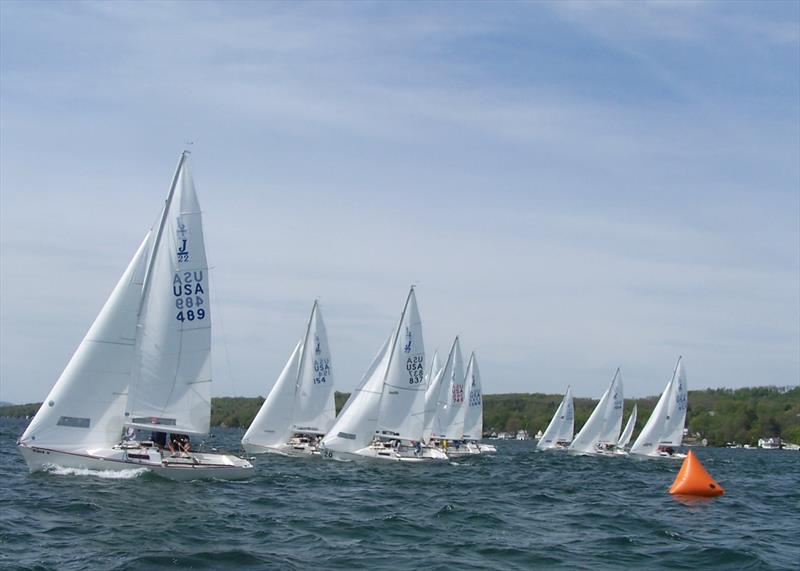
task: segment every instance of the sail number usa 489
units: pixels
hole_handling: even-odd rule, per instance
[[[206,317],[205,301],[204,297],[205,293],[203,285],[204,274],[202,270],[191,271],[175,272],[173,279],[173,294],[175,301],[175,306],[178,311],[176,315],[176,320],[183,322],[188,321],[201,320]]]

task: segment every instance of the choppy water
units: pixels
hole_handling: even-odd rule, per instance
[[[358,464],[260,456],[255,477],[250,482],[168,482],[148,473],[90,473],[72,470],[30,475],[14,444],[25,423],[0,419],[0,567],[12,569],[399,569],[664,568],[799,569],[800,561],[800,452],[706,449],[697,452],[709,471],[726,488],[726,496],[686,506],[665,493],[681,464],[676,461],[638,461],[626,458],[592,458],[534,452],[533,442],[498,442],[499,454],[442,465]],[[236,449],[241,430],[216,430],[216,444]]]

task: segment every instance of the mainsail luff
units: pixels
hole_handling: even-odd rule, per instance
[[[202,218],[185,152],[182,156],[161,217],[144,283],[137,330],[133,378],[129,389],[125,424],[133,427],[191,434],[207,434],[210,422],[210,331],[208,271],[203,237]]]
[[[571,443],[570,450],[586,453],[595,452],[598,444],[611,444],[616,445],[621,426],[623,411],[623,394],[622,381],[619,368],[617,368],[611,383],[602,396],[600,400],[581,430]]]

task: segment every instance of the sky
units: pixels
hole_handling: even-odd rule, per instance
[[[303,333],[314,299],[319,299],[330,339],[336,388],[351,391],[399,317],[410,284],[416,284],[427,352],[446,352],[457,333],[465,352],[476,350],[486,392],[563,392],[570,383],[576,396],[599,397],[620,365],[628,398],[659,394],[683,354],[690,388],[796,385],[800,378],[800,2],[429,2],[176,2],[20,2],[0,1],[0,401],[35,402],[46,397],[161,208],[180,154],[189,141],[211,268],[214,396],[265,395]]]

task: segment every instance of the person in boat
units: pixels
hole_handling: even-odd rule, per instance
[[[421,453],[421,442],[417,441],[413,441],[412,444],[414,446],[414,450],[415,456],[419,456]]]
[[[163,451],[166,446],[167,442],[167,433],[156,431],[151,432],[151,439],[152,441],[159,451]]]
[[[124,431],[122,438],[123,442],[128,443],[135,441],[136,437],[136,432],[133,427],[127,426]]]
[[[170,434],[169,449],[172,454],[178,453],[188,453],[191,449],[191,443],[188,435],[182,434]]]

